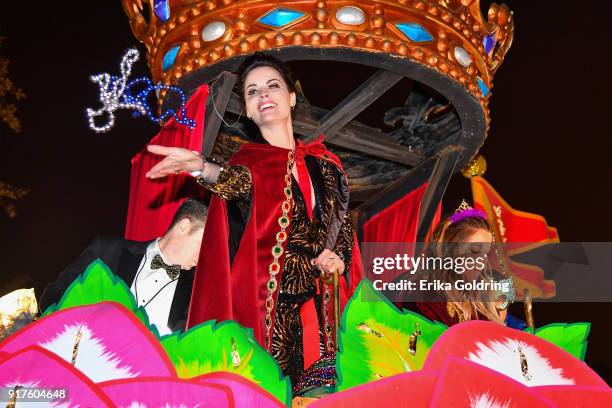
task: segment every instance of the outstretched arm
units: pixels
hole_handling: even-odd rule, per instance
[[[222,167],[213,164],[217,169],[215,181],[211,182],[203,174],[197,178],[197,182],[206,189],[226,200],[244,199],[248,197],[251,191],[252,185],[252,177],[249,169],[241,165]]]
[[[163,178],[169,175],[178,174],[184,171],[188,172],[201,171],[212,182],[216,182],[214,165],[207,162],[197,153],[184,148],[176,147],[169,147],[157,145],[150,145],[146,147],[149,152],[158,155],[165,156],[161,161],[154,166],[146,173],[146,177],[153,179]]]
[[[175,147],[167,147],[156,145],[149,145],[147,148],[149,152],[160,155],[165,156],[163,160],[158,163],[147,172],[146,177],[153,179],[165,177],[169,175],[178,174],[184,171],[192,173],[196,173],[197,182],[205,188],[227,200],[241,199],[247,197],[251,191],[252,183],[252,179],[250,171],[244,166],[234,166],[222,167],[216,164],[206,161],[198,154],[187,149]]]

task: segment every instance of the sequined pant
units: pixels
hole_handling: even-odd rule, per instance
[[[320,296],[316,296],[312,295],[280,295],[276,310],[276,317],[273,329],[272,346],[272,354],[279,365],[283,373],[291,378],[292,385],[297,383],[304,370],[303,343],[303,330],[300,312],[302,305],[311,298],[315,297],[315,305],[319,319],[320,317]],[[316,324],[319,326],[319,340],[321,337],[320,324]],[[316,346],[320,349],[320,342]]]

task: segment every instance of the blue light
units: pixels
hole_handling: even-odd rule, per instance
[[[168,51],[167,51],[163,58],[162,64],[162,68],[164,72],[165,71],[172,67],[180,48],[180,45],[177,45],[173,47]]]
[[[154,3],[154,12],[157,17],[163,22],[167,21],[170,17],[170,10],[168,0],[155,0]]]
[[[477,82],[483,97],[485,97],[487,96],[489,92],[489,88],[487,86],[481,78],[477,78]]]
[[[195,128],[196,124],[195,120],[191,119],[187,115],[185,104],[187,99],[182,89],[175,86],[168,86],[160,84],[154,85],[149,78],[141,77],[133,80],[126,84],[125,91],[122,97],[123,103],[135,107],[134,116],[139,116],[143,114],[149,118],[154,123],[164,122],[172,116],[180,124],[188,127],[191,129]],[[155,115],[146,100],[151,93],[163,90],[177,93],[181,101],[178,110],[169,108],[164,111],[158,116]],[[142,89],[136,95],[132,95],[132,91],[137,88]]]
[[[305,13],[295,10],[284,8],[276,8],[258,19],[257,21],[263,24],[271,26],[275,28],[280,28],[288,25],[303,17]]]
[[[398,29],[409,39],[414,42],[424,42],[433,40],[433,36],[422,26],[418,23],[412,22],[410,23],[399,23],[395,24]]]

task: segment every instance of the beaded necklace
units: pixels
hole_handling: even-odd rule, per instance
[[[266,285],[268,292],[265,303],[266,311],[265,321],[266,333],[266,349],[270,353],[271,345],[272,313],[274,309],[274,295],[278,287],[278,281],[276,277],[281,268],[279,260],[284,251],[282,245],[287,239],[287,229],[290,223],[289,214],[293,206],[292,185],[292,170],[294,162],[294,151],[289,151],[288,157],[284,191],[285,199],[281,205],[282,215],[278,218],[278,222],[280,229],[276,235],[277,242],[272,248],[273,261],[268,265],[269,279]],[[328,286],[321,278],[321,285],[324,286],[323,301],[323,312],[326,347],[328,352],[332,352],[335,350],[334,343],[332,339],[332,329],[327,315],[328,305],[331,299],[331,294]],[[325,274],[322,273],[322,279]]]
[[[290,223],[289,214],[293,205],[292,194],[292,169],[294,161],[294,151],[288,152],[287,170],[285,176],[285,184],[284,191],[285,199],[281,205],[282,214],[278,219],[278,223],[280,227],[280,231],[276,235],[277,242],[272,248],[273,261],[268,265],[269,279],[266,286],[267,286],[268,293],[265,304],[266,310],[265,322],[266,330],[266,340],[267,350],[270,351],[271,345],[272,313],[274,306],[274,295],[278,287],[278,283],[276,276],[280,271],[281,266],[278,260],[284,252],[282,245],[287,239],[287,229]]]

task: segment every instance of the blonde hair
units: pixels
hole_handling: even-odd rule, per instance
[[[453,257],[457,255],[453,250],[456,246],[447,244],[466,242],[469,237],[479,230],[485,230],[493,234],[489,224],[485,219],[478,217],[469,217],[453,223],[449,217],[438,224],[432,233],[425,251],[425,256],[440,257],[440,258]],[[462,315],[459,320],[475,320],[479,314],[491,321],[504,324],[495,306],[495,302],[482,300],[482,294],[475,291],[466,292],[457,290],[453,284],[451,289],[447,294],[450,309],[458,310]],[[445,282],[454,283],[458,274],[451,270],[442,268],[431,271],[432,278]],[[489,268],[485,268],[480,275],[484,279],[491,279],[493,271]],[[489,295],[484,299],[492,299]]]

